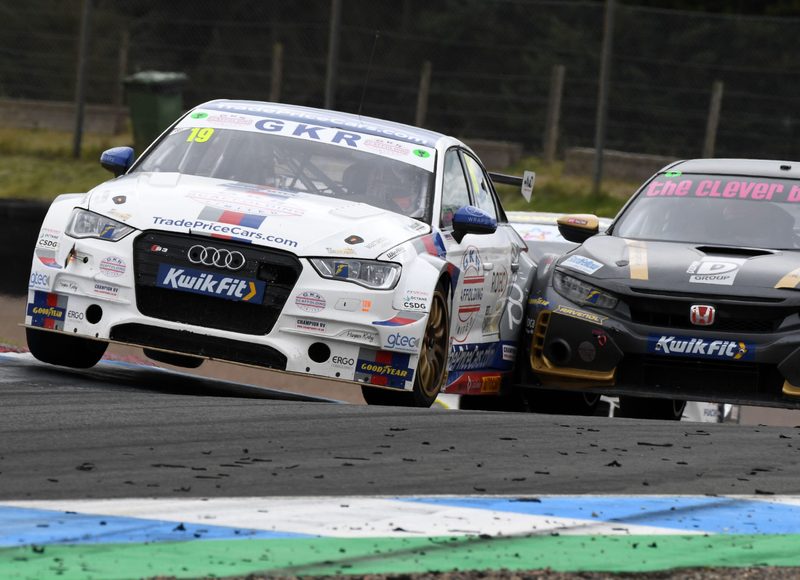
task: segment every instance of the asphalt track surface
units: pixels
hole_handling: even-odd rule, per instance
[[[481,494],[800,494],[800,428],[634,420],[617,418],[552,416],[536,414],[389,408],[335,403],[217,380],[116,363],[104,363],[88,371],[76,371],[43,365],[25,354],[0,357],[0,499],[51,499],[72,498],[305,496],[348,495]]]
[[[446,569],[483,570],[482,576],[503,577],[503,570],[593,570],[646,572],[677,567],[734,566],[694,575],[701,578],[758,577],[792,577],[798,565],[795,513],[800,511],[800,486],[800,427],[773,427],[490,412],[372,407],[109,360],[90,370],[71,370],[41,364],[28,354],[0,354],[0,537],[5,528],[6,546],[0,549],[0,571],[7,577],[117,578],[163,576],[191,577],[265,573],[269,575],[417,574]],[[252,522],[295,498],[310,515],[292,513],[278,527],[301,523],[307,535],[272,537],[268,529],[242,541],[236,528],[207,526],[208,510],[217,509],[217,518],[233,517],[225,505],[247,497],[237,508]],[[352,512],[354,502],[379,503],[356,511],[366,514],[358,529],[371,525],[400,502],[410,525],[391,525],[372,538],[316,537],[315,520],[336,533],[338,516],[316,520],[314,512]],[[454,511],[483,519],[483,529],[507,525],[502,518],[521,519],[528,533],[495,539],[484,534],[443,536],[437,531]],[[665,513],[678,528],[664,536],[658,527],[621,529],[614,517],[622,509],[628,522],[658,525]],[[553,532],[549,506],[554,502],[580,519]],[[423,509],[432,528],[427,537],[406,537],[422,524]],[[92,517],[89,499],[112,501]],[[162,514],[180,508],[179,524]],[[440,495],[469,496],[464,499],[413,498]],[[442,577],[465,578],[479,573],[457,572]],[[716,525],[723,534],[697,533]],[[746,524],[728,531],[728,520]],[[198,541],[180,540],[190,531]],[[757,519],[763,530],[747,527]],[[196,524],[187,523],[192,508]]]

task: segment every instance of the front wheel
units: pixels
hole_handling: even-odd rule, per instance
[[[685,401],[671,399],[657,398],[649,398],[630,396],[621,396],[619,401],[620,409],[619,416],[628,418],[670,420],[677,421],[681,419],[686,403]]]
[[[94,366],[102,357],[108,346],[108,342],[87,339],[54,332],[26,328],[26,335],[28,347],[33,356],[44,363],[75,368],[89,368]]]
[[[362,393],[368,405],[386,405],[416,407],[431,407],[445,383],[447,375],[447,361],[449,346],[449,312],[446,285],[440,280],[433,296],[420,352],[417,370],[412,391],[397,391],[362,385]]]

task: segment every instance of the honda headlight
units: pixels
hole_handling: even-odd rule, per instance
[[[599,308],[612,309],[618,304],[618,298],[574,277],[556,270],[553,280],[553,287],[560,295],[577,304],[582,305],[591,305]]]
[[[309,260],[321,277],[351,282],[373,289],[384,290],[393,289],[399,279],[402,267],[398,264],[379,261],[336,258],[313,258]]]
[[[67,227],[65,231],[67,235],[76,238],[96,238],[111,241],[118,241],[135,230],[135,229],[120,222],[84,209],[77,208],[74,209]]]

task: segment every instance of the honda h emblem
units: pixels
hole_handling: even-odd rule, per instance
[[[708,305],[692,305],[690,309],[690,320],[692,324],[699,326],[708,326],[713,324],[715,319],[715,307]]]

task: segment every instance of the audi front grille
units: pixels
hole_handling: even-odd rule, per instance
[[[302,270],[300,262],[294,255],[276,250],[208,237],[145,231],[134,241],[134,268],[136,284],[136,302],[140,313],[154,318],[253,335],[264,335],[271,331]],[[262,301],[258,303],[228,300],[221,297],[157,287],[158,270],[163,266],[182,267],[220,275],[228,275],[243,279],[259,280],[265,283]]]

